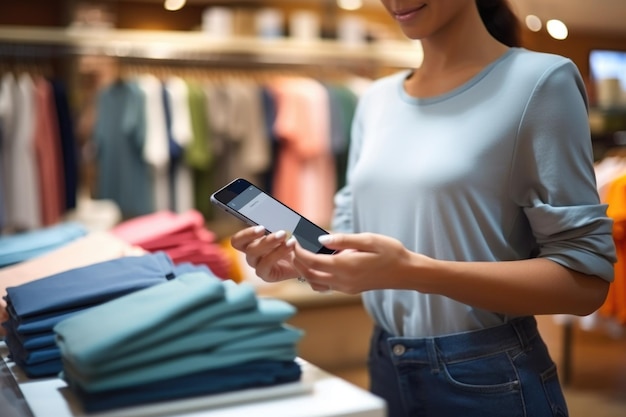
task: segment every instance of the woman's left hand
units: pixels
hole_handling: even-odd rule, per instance
[[[316,254],[304,249],[296,244],[294,264],[301,277],[306,279],[313,289],[317,291],[337,291],[349,294],[355,294],[370,290],[377,289],[399,288],[398,283],[403,271],[408,267],[412,259],[412,253],[405,248],[398,240],[381,235],[370,233],[338,234],[324,235],[320,241],[327,247],[338,251],[335,255]]]

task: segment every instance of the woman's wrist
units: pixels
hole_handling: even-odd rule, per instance
[[[400,259],[399,265],[398,282],[394,283],[397,289],[412,290],[418,291],[424,293],[434,293],[437,285],[436,281],[439,274],[437,272],[440,262],[427,256],[407,250],[406,255]]]

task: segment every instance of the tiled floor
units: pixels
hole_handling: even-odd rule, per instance
[[[540,330],[555,360],[559,366],[562,380],[566,375],[569,368],[569,378],[564,388],[571,417],[626,417],[626,329],[621,337],[611,336],[605,331],[591,331],[583,330],[577,325],[573,326],[570,346],[571,358],[567,367],[564,361],[564,328],[562,324],[550,316],[538,317]],[[332,372],[362,387],[367,387],[367,374],[362,368]]]

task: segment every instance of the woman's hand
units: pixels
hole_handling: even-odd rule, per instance
[[[231,245],[237,250],[246,254],[246,261],[251,267],[255,269],[257,276],[268,282],[275,282],[295,278],[298,274],[293,265],[293,250],[295,243],[294,239],[287,240],[286,232],[280,231],[266,235],[264,227],[258,226],[244,229],[231,236]]]
[[[410,264],[413,258],[411,253],[396,239],[372,233],[362,233],[358,234],[335,234],[322,236],[320,240],[326,247],[340,251],[333,255],[315,254],[296,244],[294,262],[298,275],[306,279],[313,289],[320,291],[332,290],[350,294],[355,294],[374,289],[391,288],[398,288],[402,274]]]

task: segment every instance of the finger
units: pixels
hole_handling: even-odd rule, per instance
[[[319,271],[327,273],[331,272],[334,268],[335,262],[334,255],[316,254],[303,248],[297,241],[294,248],[294,263],[296,267],[303,275],[308,276],[316,271]]]
[[[279,265],[282,269],[279,279],[290,279],[300,275],[293,265],[293,244],[289,244],[285,242],[261,258],[258,259],[258,262],[255,268],[257,275],[265,279],[275,280],[271,278],[276,271]]]
[[[324,293],[332,292],[332,288],[326,285],[317,284],[315,283],[309,282],[310,287],[315,291],[317,292]]]
[[[256,267],[256,258],[262,257],[275,249],[285,242],[286,234],[283,230],[277,232],[261,236],[249,242],[242,248],[251,266]]]
[[[335,234],[328,234],[319,236],[318,241],[329,249],[340,250],[344,250],[351,249],[366,252],[375,252],[376,248],[375,238],[373,234],[368,233],[346,234],[337,233]]]
[[[251,242],[264,236],[266,232],[264,226],[256,226],[243,229],[239,231],[232,236],[230,240],[232,247],[241,252],[245,252],[247,247]]]
[[[297,256],[294,249],[292,261],[294,267],[298,273],[298,275],[307,279],[307,281],[316,282],[322,285],[328,285],[327,282],[332,279],[332,275],[330,273],[322,271],[321,270],[312,268],[309,263],[304,261]]]

